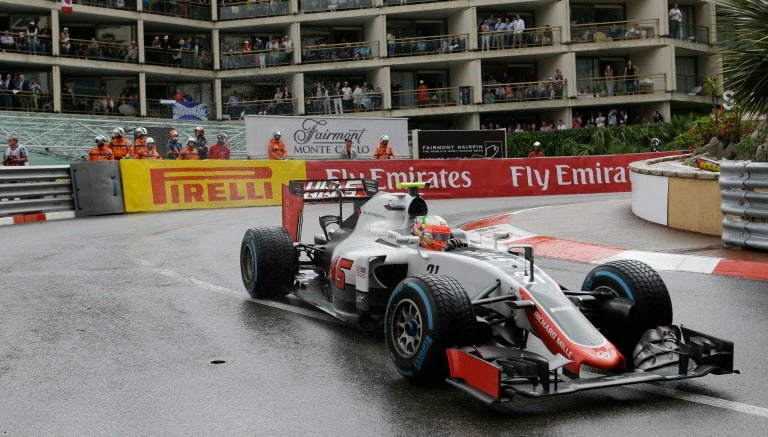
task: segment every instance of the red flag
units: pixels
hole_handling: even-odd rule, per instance
[[[73,10],[73,5],[72,0],[61,0],[62,13],[67,15],[72,14]]]

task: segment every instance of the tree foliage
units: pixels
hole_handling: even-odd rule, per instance
[[[768,2],[764,0],[723,0],[717,2],[718,22],[718,42],[716,49],[722,57],[725,89],[734,91],[736,100],[745,111],[764,114],[768,108]]]

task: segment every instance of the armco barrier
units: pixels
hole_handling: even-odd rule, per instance
[[[722,198],[721,209],[724,215],[722,240],[725,244],[730,245],[768,250],[768,163],[754,163],[750,161],[723,161],[720,166],[720,176],[719,183]]]
[[[69,166],[31,166],[27,167],[0,167],[0,217],[4,217],[65,211],[74,211],[74,206]]]

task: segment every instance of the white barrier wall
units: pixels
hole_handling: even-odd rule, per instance
[[[632,200],[632,210],[635,215],[648,221],[664,225],[668,225],[668,177],[662,176],[631,172]]]
[[[246,146],[248,159],[267,158],[267,145],[274,131],[281,131],[281,138],[286,145],[289,159],[339,159],[346,138],[351,138],[358,151],[358,159],[370,159],[379,143],[380,136],[389,135],[389,144],[392,148],[396,158],[410,158],[407,118],[364,118],[321,116],[269,116],[251,115],[245,117]]]

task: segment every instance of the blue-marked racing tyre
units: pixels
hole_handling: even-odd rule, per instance
[[[398,371],[409,381],[419,383],[431,383],[442,381],[447,377],[448,371],[446,348],[463,345],[471,335],[475,320],[471,303],[464,288],[453,278],[447,276],[429,275],[416,275],[407,278],[400,282],[392,294],[387,304],[385,320],[385,339],[388,352]]]
[[[283,227],[256,227],[248,230],[245,234],[241,243],[240,258],[241,277],[248,293],[254,298],[272,298],[286,295],[291,291],[298,269],[298,256],[288,233]]]
[[[618,298],[625,299],[632,302],[632,310],[627,318],[609,326],[602,326],[596,325],[611,342],[617,347],[627,360],[627,364],[631,366],[632,352],[642,335],[649,329],[672,324],[673,314],[671,300],[666,286],[659,274],[653,268],[642,262],[634,260],[617,260],[598,266],[588,273],[582,285],[582,290],[607,292]]]

